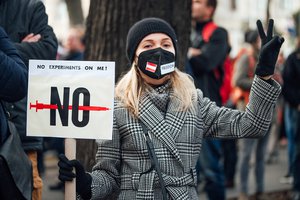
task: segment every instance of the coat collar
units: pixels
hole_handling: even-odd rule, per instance
[[[175,141],[177,137],[181,130],[185,120],[186,112],[182,111],[178,111],[180,100],[174,96],[172,90],[170,93],[170,100],[165,118],[158,109],[152,102],[149,96],[149,94],[145,94],[141,99],[139,104],[140,112],[139,119],[145,124],[148,129],[157,139],[161,141],[163,145],[167,147],[167,148],[174,156],[177,159],[182,163]]]

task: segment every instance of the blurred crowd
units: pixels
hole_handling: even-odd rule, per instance
[[[239,187],[239,200],[249,200],[248,181],[252,167],[255,178],[256,198],[263,200],[267,199],[264,188],[264,171],[265,165],[277,164],[279,157],[279,148],[283,146],[288,149],[288,168],[279,181],[284,184],[290,184],[293,192],[290,198],[294,200],[300,200],[300,176],[299,172],[300,164],[300,36],[298,36],[294,51],[286,56],[281,51],[278,57],[273,78],[282,86],[282,93],[277,102],[271,125],[267,135],[258,139],[223,140],[213,139],[205,139],[202,144],[202,150],[197,164],[198,184],[203,186],[209,200],[219,200],[226,199],[226,188]],[[194,79],[196,87],[201,89],[204,94],[220,106],[225,106],[231,109],[246,110],[249,98],[250,90],[254,77],[254,73],[260,51],[261,41],[257,30],[246,30],[244,34],[244,43],[236,55],[230,54],[231,47],[228,32],[221,24],[217,24],[212,20],[217,4],[210,0],[192,0],[192,27],[190,39],[190,47],[187,54],[185,70]],[[13,43],[12,48],[16,50],[27,67],[29,59],[85,60],[85,28],[81,26],[71,27],[65,39],[57,41],[52,29],[48,24],[44,6],[42,2],[30,0],[20,1],[16,0],[0,1],[0,17],[1,37],[7,33],[8,37]],[[14,123],[20,135],[22,147],[33,167],[30,173],[32,177],[32,199],[42,199],[41,191],[43,186],[41,177],[45,171],[43,155],[47,151],[53,151],[57,155],[64,153],[64,140],[59,138],[33,138],[26,136],[26,98],[14,103],[9,102],[3,97],[7,93],[1,94],[1,102],[3,101],[4,112],[10,113],[9,120]],[[19,180],[12,175],[8,177],[16,189],[4,192],[17,198],[26,199],[24,188],[20,189]],[[60,182],[49,187],[52,190],[64,190],[64,184]],[[1,194],[6,183],[0,180],[0,199],[9,199],[11,198]],[[1,162],[8,175],[14,170],[6,166],[5,162]],[[21,14],[16,12],[30,13],[30,17],[24,19]],[[16,7],[21,7],[25,10],[10,12]],[[2,146],[5,137],[2,133],[0,139]],[[236,176],[240,181],[240,185],[235,184]],[[0,43],[1,55],[4,51]],[[5,172],[0,166],[1,173]],[[6,33],[2,35],[2,28]],[[10,21],[14,19],[14,24]],[[1,68],[5,64],[1,63]]]
[[[299,176],[296,168],[299,164],[299,142],[295,139],[299,132],[299,93],[300,89],[298,81],[300,69],[300,48],[299,43],[300,37],[297,37],[298,42],[293,53],[286,58],[282,52],[279,53],[273,78],[283,86],[283,92],[277,102],[271,125],[268,132],[265,137],[257,139],[223,140],[224,141],[212,140],[204,141],[198,167],[199,183],[204,183],[208,199],[226,199],[225,188],[239,187],[239,200],[245,200],[249,199],[248,184],[249,175],[252,167],[255,179],[256,199],[269,199],[264,193],[264,170],[266,164],[273,164],[278,162],[278,153],[281,145],[287,145],[288,151],[289,168],[279,181],[285,183],[293,185],[295,193],[291,198],[295,199],[299,199]],[[188,52],[188,61],[186,67],[186,71],[193,76],[196,86],[200,88],[206,96],[213,100],[219,105],[241,110],[245,110],[249,99],[250,91],[253,80],[262,41],[257,30],[246,30],[244,34],[244,43],[236,55],[230,57],[230,39],[225,29],[219,24],[216,28],[212,28],[213,17],[216,6],[215,1],[192,0],[192,20],[193,27],[191,33],[191,46]],[[216,75],[216,69],[223,69],[220,73],[224,73],[221,85],[222,86],[218,87],[219,79]],[[235,176],[238,176],[240,185],[235,184]],[[295,176],[297,180],[295,183]]]

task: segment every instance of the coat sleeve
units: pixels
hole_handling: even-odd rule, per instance
[[[255,76],[252,87],[250,93],[249,103],[248,103],[245,111],[241,111],[229,109],[224,107],[217,107],[214,102],[212,102],[208,99],[203,97],[202,93],[198,91],[198,101],[200,105],[200,113],[202,113],[202,117],[204,122],[204,137],[229,138],[259,137],[265,135],[269,128],[272,118],[273,111],[275,107],[277,99],[281,91],[280,83],[273,81],[272,85],[263,80],[256,76]]]
[[[26,67],[22,61],[15,48],[12,42],[8,38],[6,33],[2,27],[0,27],[0,82],[1,80],[0,87],[0,99],[6,101],[11,102],[16,101],[22,99],[26,95],[27,89],[27,74]]]
[[[52,60],[56,59],[57,47],[58,47],[57,40],[52,28],[48,24],[48,17],[45,11],[44,4],[40,1],[30,1],[28,8],[29,13],[30,11],[31,19],[29,27],[29,33],[40,34],[42,38],[37,42],[27,42],[15,43],[17,49],[24,63],[28,66],[29,59],[45,59]]]

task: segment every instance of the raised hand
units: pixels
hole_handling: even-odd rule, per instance
[[[273,36],[273,27],[274,23],[273,19],[270,19],[268,23],[267,35],[266,35],[261,22],[259,19],[257,22],[257,27],[261,40],[261,48],[255,73],[257,75],[264,78],[273,75],[274,73],[275,66],[281,46],[284,41],[284,38],[279,36]]]
[[[84,168],[78,160],[68,160],[68,159],[64,154],[60,154],[62,155],[59,155],[59,160],[58,164],[59,168],[59,176],[58,178],[63,182],[68,181],[72,181],[75,177],[76,179],[76,191],[80,194],[83,199],[90,199],[91,197],[91,187],[92,179],[91,175],[85,172]],[[72,172],[74,167],[76,169],[76,173]]]

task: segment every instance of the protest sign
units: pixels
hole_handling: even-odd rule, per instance
[[[71,138],[100,139],[112,139],[113,104],[115,75],[115,63],[102,61],[72,61],[50,60],[29,60],[29,67],[28,93],[27,112],[27,136],[33,136],[56,137]]]

